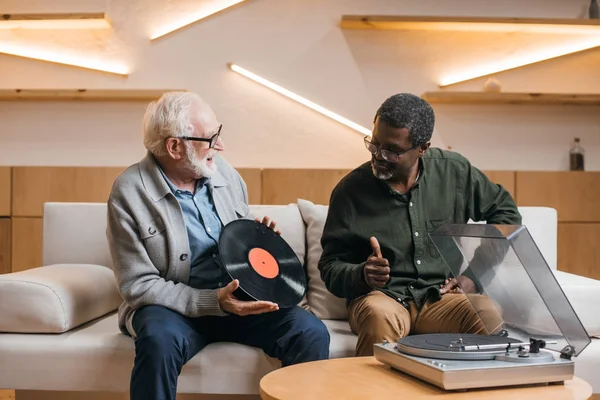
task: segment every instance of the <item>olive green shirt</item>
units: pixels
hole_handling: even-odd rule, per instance
[[[505,188],[492,182],[478,169],[472,166],[467,159],[456,153],[431,147],[421,159],[419,177],[408,193],[401,194],[392,189],[386,182],[374,177],[369,161],[353,170],[338,183],[331,195],[328,213],[321,241],[323,252],[318,266],[327,289],[336,296],[350,300],[372,291],[364,280],[363,267],[372,252],[369,239],[372,235],[378,239],[383,257],[390,262],[390,279],[384,288],[377,288],[405,305],[407,300],[414,300],[420,308],[427,299],[440,299],[439,287],[450,274],[450,270],[438,252],[428,234],[445,223],[466,223],[471,219],[475,221],[485,221],[489,224],[504,224],[521,225],[521,218],[514,200]]]

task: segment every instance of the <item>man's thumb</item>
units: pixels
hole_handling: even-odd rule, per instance
[[[235,279],[226,286],[225,289],[227,292],[228,293],[233,293],[239,286],[239,281],[236,279]]]
[[[377,239],[374,236],[370,238],[370,243],[373,250],[373,255],[375,255],[377,257],[382,258],[382,256],[379,243]]]

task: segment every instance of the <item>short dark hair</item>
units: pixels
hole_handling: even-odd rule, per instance
[[[374,121],[378,118],[386,124],[395,128],[404,128],[408,129],[413,146],[420,146],[430,141],[433,132],[435,121],[434,111],[428,102],[418,96],[408,93],[400,93],[387,98],[377,111]]]

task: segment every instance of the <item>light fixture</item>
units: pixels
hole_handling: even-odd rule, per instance
[[[439,84],[441,88],[474,79],[521,67],[556,58],[600,47],[600,36],[588,37],[584,40],[578,43],[571,43],[559,46],[555,45],[551,47],[529,52],[513,57],[509,57],[503,60],[490,62],[489,64],[476,66],[472,68],[462,68],[460,72],[442,77]]]
[[[151,34],[150,40],[154,40],[185,27],[200,20],[224,10],[247,0],[222,0],[215,3],[206,5],[197,11],[186,15],[178,20],[161,27]]]
[[[105,61],[98,59],[95,60],[85,55],[65,54],[38,49],[30,48],[19,45],[0,43],[0,53],[8,55],[22,57],[37,60],[67,65],[110,73],[127,76],[129,72],[129,68],[127,66],[109,61]]]
[[[50,29],[106,29],[111,28],[111,24],[104,13],[80,13],[76,14],[8,14],[0,15],[0,30],[6,30],[29,29],[33,30]]]
[[[235,64],[229,63],[228,66],[234,71],[283,95],[301,104],[357,131],[365,135],[371,135],[372,131],[345,118],[315,103],[292,92],[253,73]]]
[[[575,19],[535,18],[469,17],[457,17],[415,16],[343,15],[339,26],[344,29],[406,30],[447,31],[481,32],[540,33],[563,34],[598,34],[600,30],[600,21],[590,19],[585,20]]]

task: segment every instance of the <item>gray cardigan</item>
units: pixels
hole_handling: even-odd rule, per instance
[[[180,205],[162,176],[154,158],[149,152],[141,161],[127,168],[114,182],[107,204],[107,238],[114,266],[114,273],[123,301],[118,311],[119,328],[123,333],[135,336],[130,322],[135,310],[146,305],[160,305],[189,317],[197,317],[205,315],[225,315],[218,303],[216,290],[200,290],[188,286],[191,259],[187,233]],[[224,225],[238,218],[253,218],[249,210],[246,184],[237,171],[218,155],[215,159],[219,171],[210,179],[208,184],[219,217]]]

